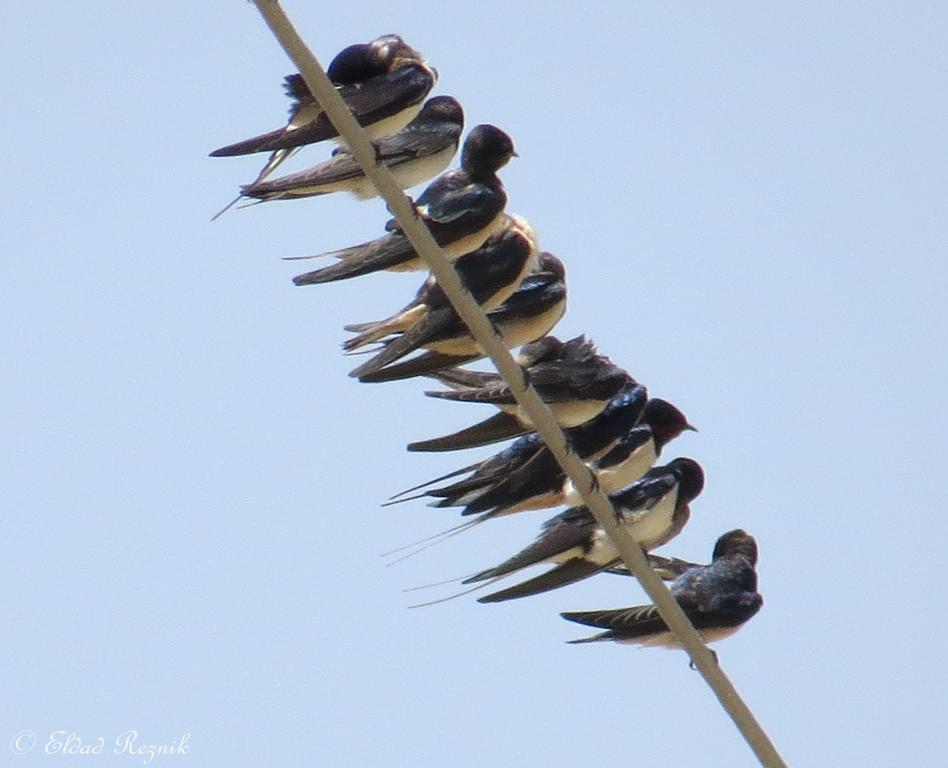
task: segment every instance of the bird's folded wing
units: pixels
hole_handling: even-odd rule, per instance
[[[501,412],[472,426],[441,437],[409,443],[407,450],[415,452],[439,452],[478,447],[519,436],[534,431],[532,427],[524,425],[517,417]]]
[[[576,547],[585,548],[589,541],[591,531],[595,526],[595,521],[587,511],[585,517],[580,516],[566,517],[561,515],[548,522],[539,537],[530,545],[502,563],[472,576],[461,583],[471,583],[509,574],[529,566],[541,563],[563,554]]]
[[[538,594],[558,588],[592,576],[602,571],[604,567],[594,562],[580,558],[575,558],[558,565],[546,572],[512,587],[481,597],[477,602],[484,603],[494,603]]]

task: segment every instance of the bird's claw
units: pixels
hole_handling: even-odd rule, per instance
[[[715,666],[719,666],[719,661],[718,654],[713,649],[707,648],[708,651]],[[693,659],[689,659],[689,668],[696,671],[698,669]]]

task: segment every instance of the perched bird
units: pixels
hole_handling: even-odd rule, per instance
[[[610,568],[621,560],[617,549],[585,506],[569,508],[544,524],[541,534],[533,544],[497,566],[483,571],[464,580],[464,584],[495,580],[537,563],[556,563],[554,568],[514,586],[480,598],[478,602],[493,603],[540,593],[583,579]],[[609,497],[616,509],[616,519],[645,551],[664,545],[680,532],[690,516],[689,503],[701,492],[704,482],[704,474],[699,464],[691,459],[679,458],[664,466],[653,468],[635,483]]]
[[[416,211],[447,256],[453,259],[475,250],[505,225],[504,208],[506,204],[506,192],[496,173],[516,154],[511,138],[505,133],[492,125],[477,125],[469,134],[463,145],[460,169],[447,172],[430,184],[415,202]],[[339,258],[337,264],[294,277],[295,285],[315,284],[350,278],[382,270],[407,271],[422,269],[426,266],[393,218],[386,225],[387,235],[359,245],[319,255]]]
[[[607,453],[591,464],[600,488],[607,494],[615,493],[641,478],[653,465],[666,444],[690,427],[681,411],[666,401],[655,398],[646,403],[640,422],[619,439]],[[580,495],[573,486],[549,450],[544,450],[534,459],[467,503],[461,515],[479,514],[484,517],[493,517],[517,512],[547,508],[564,504],[577,507],[583,503]]]
[[[594,344],[581,335],[564,343],[552,335],[522,347],[518,360],[541,399],[549,405],[559,424],[564,427],[579,426],[598,415],[616,394],[636,383],[634,378],[604,355],[598,354]],[[454,391],[427,391],[427,396],[460,402],[493,404],[502,411],[473,426],[442,437],[410,443],[408,451],[442,451],[476,447],[523,435],[533,430],[532,424],[517,402],[509,385],[496,373],[456,369],[448,369],[431,375],[451,387]]]
[[[424,327],[415,332],[410,331],[385,342],[385,347],[368,361],[350,372],[350,376],[357,377],[363,382],[374,383],[398,380],[429,373],[482,358],[484,351],[460,318],[454,313],[453,322],[443,324],[432,334]],[[565,313],[567,293],[564,268],[561,261],[551,254],[544,252],[539,257],[539,271],[525,277],[517,289],[503,304],[489,312],[488,316],[504,344],[509,348],[517,347],[541,337],[550,331]],[[395,362],[423,346],[428,351],[402,362]]]
[[[427,497],[437,499],[429,504],[435,507],[464,506],[504,482],[507,478],[532,465],[549,461],[549,450],[536,432],[516,439],[508,448],[487,459],[405,490],[393,496],[383,507]],[[636,385],[617,395],[598,417],[579,427],[566,429],[565,433],[572,450],[585,461],[593,461],[610,452],[639,420],[646,405],[647,392],[644,386]],[[483,514],[421,540],[400,547],[387,554],[394,554],[414,550],[398,559],[409,557],[484,522],[495,515]],[[467,477],[442,487],[425,491],[421,489],[467,473]],[[422,490],[414,495],[407,495]]]
[[[526,275],[538,269],[540,260],[536,233],[523,217],[508,214],[505,228],[491,237],[478,249],[457,259],[454,266],[462,283],[484,310],[489,311],[503,304],[517,289]],[[433,276],[429,276],[417,292],[414,300],[390,317],[379,321],[346,325],[345,329],[359,334],[343,343],[344,350],[351,352],[373,342],[383,342],[390,336],[410,337],[419,341],[433,338],[443,329],[457,323],[457,316],[443,289]]]
[[[388,34],[367,43],[352,45],[340,52],[329,65],[327,74],[356,119],[367,131],[371,139],[381,138],[398,132],[419,113],[423,101],[437,80],[437,72],[425,62],[424,57],[396,34]],[[259,136],[219,148],[211,153],[212,157],[232,156],[271,151],[271,157],[258,176],[255,183],[265,178],[297,147],[338,137],[338,133],[299,74],[285,77],[285,92],[293,99],[288,123],[283,127]]]
[[[509,447],[489,458],[401,492],[392,497],[397,503],[426,497],[439,499],[431,504],[438,507],[464,506],[549,451],[537,433],[531,433],[514,441]],[[640,384],[617,394],[599,416],[582,426],[565,430],[572,450],[584,460],[593,461],[610,452],[640,419],[647,403],[647,389]],[[408,494],[468,472],[468,477],[445,486],[428,490],[417,495],[404,498]]]
[[[704,641],[713,642],[732,635],[761,609],[764,600],[757,590],[756,566],[758,553],[754,538],[738,528],[722,535],[715,545],[710,565],[693,565],[679,575],[670,586],[671,592]],[[561,613],[566,620],[606,630],[599,634],[570,642],[575,644],[610,640],[623,643],[672,648],[681,647],[653,604],[620,609]]]
[[[406,189],[424,182],[443,172],[457,151],[464,122],[463,111],[458,101],[449,96],[439,96],[428,100],[417,115],[401,132],[373,141],[377,162],[389,168],[401,188]],[[350,192],[361,200],[378,196],[377,190],[347,147],[338,147],[330,159],[309,169],[273,180],[244,185],[241,189],[241,196],[264,201],[305,198],[337,192]]]
[[[647,403],[640,423],[632,430],[609,452],[595,462],[596,479],[600,486],[607,494],[618,490],[639,479],[658,460],[665,445],[685,431],[698,431],[686,419],[683,413],[671,403],[659,398],[653,398]],[[564,482],[562,503],[572,506],[582,504],[581,496],[570,480]]]

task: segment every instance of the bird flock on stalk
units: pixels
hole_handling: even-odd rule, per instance
[[[609,359],[585,336],[563,341],[549,334],[565,312],[567,293],[564,265],[556,256],[540,249],[536,232],[523,217],[506,212],[507,195],[498,173],[516,153],[511,137],[491,124],[476,125],[460,143],[465,120],[460,103],[449,95],[426,99],[438,78],[437,71],[397,34],[346,47],[332,61],[326,73],[374,145],[377,162],[388,167],[403,190],[437,177],[414,201],[415,209],[508,348],[521,348],[516,361],[566,433],[571,450],[585,461],[614,506],[616,519],[640,545],[706,643],[732,634],[759,610],[763,601],[757,590],[757,546],[754,538],[739,528],[719,536],[708,565],[650,554],[682,532],[705,481],[701,466],[691,458],[679,458],[657,466],[662,450],[684,430],[694,429],[676,406],[648,395],[646,387]],[[459,507],[463,522],[413,545],[415,552],[496,517],[561,506],[567,508],[543,524],[537,539],[504,561],[460,580],[467,592],[486,587],[535,565],[551,566],[534,576],[478,598],[486,604],[542,593],[604,572],[629,575],[614,545],[600,527],[499,374],[460,367],[486,356],[431,274],[410,301],[387,318],[344,326],[353,335],[341,345],[349,353],[374,345],[372,356],[349,374],[363,382],[386,382],[424,375],[445,387],[424,394],[451,402],[491,404],[498,410],[492,417],[454,433],[409,443],[409,452],[454,451],[512,441],[497,454],[394,496],[389,504],[426,498],[433,507]],[[268,153],[268,159],[254,181],[241,187],[238,199],[261,201],[299,199],[346,191],[363,200],[379,195],[299,74],[285,78],[285,89],[293,104],[285,127],[212,151],[214,157]],[[395,220],[389,220],[376,240],[320,254],[333,262],[293,278],[302,287],[384,271],[423,270],[425,265]],[[563,618],[601,631],[576,643],[604,640],[667,647],[679,647],[653,604],[624,608],[562,613]],[[297,149],[328,139],[339,143],[330,158],[310,169],[270,180],[271,174]],[[460,145],[460,168],[446,171]]]

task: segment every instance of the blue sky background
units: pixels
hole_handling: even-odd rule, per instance
[[[190,732],[191,755],[155,758],[166,765],[755,765],[751,754],[683,653],[564,643],[583,631],[558,619],[557,611],[631,605],[644,597],[634,582],[604,576],[530,600],[482,607],[470,597],[416,611],[404,589],[484,568],[530,541],[546,513],[499,521],[388,569],[378,553],[449,526],[455,515],[416,503],[381,509],[389,494],[489,454],[410,456],[403,444],[472,423],[487,412],[423,398],[424,384],[358,385],[338,349],[344,323],[378,318],[407,301],[422,277],[384,275],[300,290],[289,283],[299,269],[279,257],[337,248],[377,236],[387,216],[384,204],[341,198],[273,203],[208,220],[258,168],[258,159],[207,159],[217,146],[278,126],[286,113],[279,80],[292,69],[250,3],[16,4],[3,10],[3,253],[0,311],[4,337],[0,547],[4,624],[0,749],[26,729],[38,734],[34,751],[4,758],[10,766],[137,764],[133,756],[53,757],[41,752],[52,731],[74,732],[87,743],[135,729],[144,743],[169,743]],[[675,402],[701,430],[670,445],[666,456],[694,455],[709,476],[689,526],[664,552],[705,561],[718,534],[741,525],[759,540],[762,613],[718,649],[723,665],[791,765],[935,764],[945,752],[946,689],[944,584],[948,276],[946,272],[948,12],[942,3],[613,3],[596,7],[366,2],[329,15],[317,4],[291,2],[287,9],[324,64],[343,46],[395,30],[426,54],[442,75],[435,92],[460,98],[469,123],[493,122],[513,135],[521,156],[503,171],[512,210],[525,215],[568,268],[571,307],[556,332],[564,339],[585,332],[657,395]],[[324,159],[329,146],[300,154],[298,167]]]

